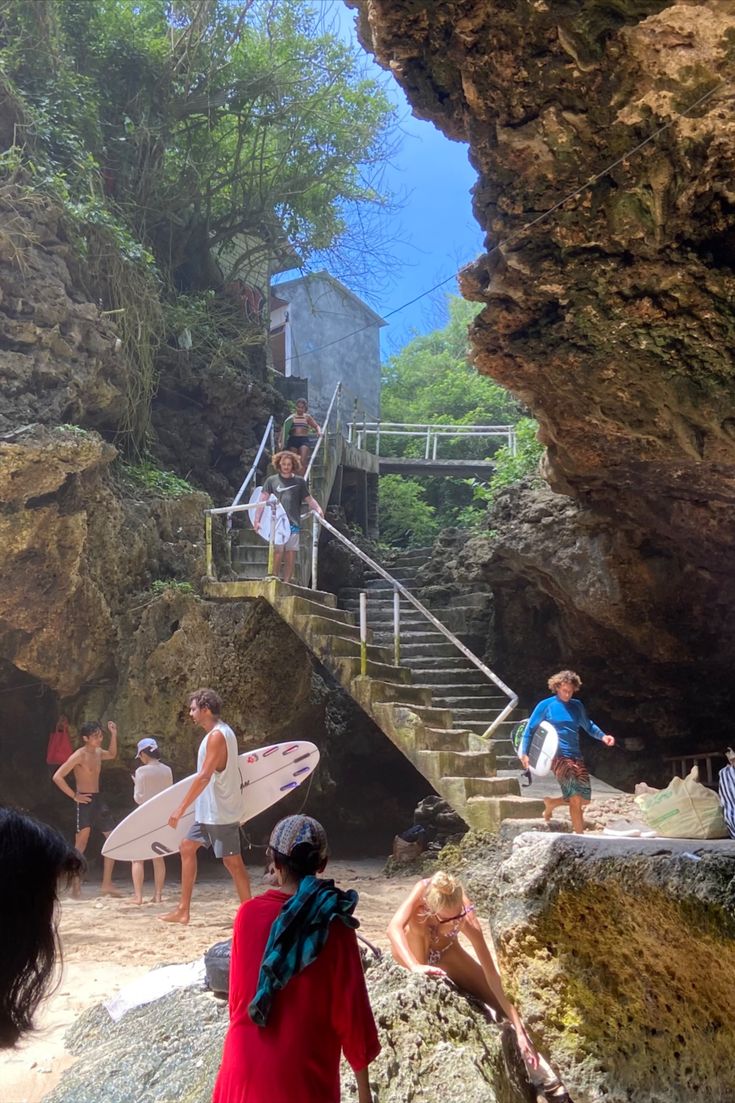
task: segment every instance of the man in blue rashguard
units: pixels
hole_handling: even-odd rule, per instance
[[[541,701],[535,708],[528,722],[521,741],[520,755],[524,770],[529,767],[528,750],[534,733],[542,721],[547,721],[556,728],[559,739],[558,751],[552,763],[552,770],[561,788],[562,796],[554,798],[544,797],[544,819],[548,821],[557,806],[568,803],[573,831],[580,834],[584,832],[583,807],[592,798],[589,773],[582,757],[578,734],[581,729],[610,748],[616,743],[614,737],[603,732],[588,716],[582,703],[572,695],[582,687],[581,679],[574,671],[564,670],[552,675],[547,684],[553,695]]]

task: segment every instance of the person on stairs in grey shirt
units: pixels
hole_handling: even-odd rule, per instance
[[[302,508],[304,504],[321,516],[323,512],[318,502],[311,496],[305,479],[297,473],[300,468],[299,458],[292,453],[287,451],[274,454],[272,462],[278,473],[267,478],[264,482],[260,498],[260,504],[254,512],[253,526],[257,532],[260,528],[265,504],[272,495],[276,497],[286,513],[290,527],[290,536],[285,544],[274,545],[274,573],[277,578],[281,578],[281,561],[285,560],[282,581],[290,584],[294,571],[296,556],[299,546]]]

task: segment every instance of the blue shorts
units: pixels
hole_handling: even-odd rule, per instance
[[[212,848],[216,857],[220,859],[230,856],[241,854],[239,824],[203,824],[195,822],[187,833],[186,838],[203,846]]]

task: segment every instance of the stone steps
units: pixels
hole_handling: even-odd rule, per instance
[[[434,702],[442,707],[451,709],[456,718],[460,718],[466,713],[478,711],[483,712],[487,715],[501,711],[505,704],[506,698],[502,696],[480,695],[476,697],[459,696],[448,694],[437,694],[435,686],[432,695]]]
[[[456,667],[446,667],[432,668],[414,667],[416,677],[421,679],[421,683],[433,686],[439,691],[445,688],[458,688],[463,687],[463,692],[470,686],[486,687],[491,684],[483,673],[471,663],[466,668]]]
[[[421,653],[413,656],[411,663],[411,668],[415,671],[446,670],[449,664],[448,659],[451,663],[452,667],[456,668],[456,663],[461,662],[466,665],[466,669],[474,671],[478,669],[471,661],[465,658],[454,647],[452,657],[445,655],[434,655],[430,653]]]
[[[402,661],[409,665],[412,658],[430,658],[435,659],[451,657],[456,654],[456,648],[449,641],[439,642],[426,641],[424,642],[412,642],[401,646]]]
[[[498,740],[484,740],[483,733],[507,703],[491,682],[438,631],[411,610],[402,619],[401,664],[393,663],[392,598],[388,586],[370,589],[369,609],[376,593],[387,590],[368,632],[366,673],[361,672],[361,646],[356,618],[359,589],[342,598],[340,609],[334,596],[298,587],[288,586],[273,579],[205,585],[208,596],[235,598],[265,598],[385,733],[469,825],[496,831],[502,818],[534,815],[537,802],[521,797],[517,776],[496,777],[499,762],[517,764],[517,759],[501,752],[508,750],[507,732],[498,732]]]

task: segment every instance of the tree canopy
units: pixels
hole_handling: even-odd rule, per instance
[[[76,205],[106,205],[154,256],[160,269],[188,291],[210,287],[209,250],[240,249],[253,262],[258,249],[270,252],[287,240],[306,265],[315,252],[352,256],[363,221],[351,216],[354,209],[386,203],[377,181],[385,160],[393,109],[378,84],[363,76],[359,54],[323,25],[319,6],[294,0],[175,0],[0,0],[0,65],[5,90],[19,101],[16,142],[25,148],[41,182],[66,192]]]
[[[417,337],[384,364],[381,398],[381,421],[392,422],[516,425],[517,451],[513,454],[501,438],[444,438],[439,442],[440,457],[472,459],[493,458],[497,469],[486,483],[477,478],[383,476],[380,480],[381,539],[398,546],[419,545],[431,540],[441,528],[453,526],[476,527],[483,524],[488,505],[499,489],[536,470],[542,449],[536,438],[537,422],[523,416],[522,408],[509,392],[486,377],[479,375],[469,360],[468,326],[481,308],[456,296],[448,297],[449,319],[445,326],[427,335]],[[396,455],[423,455],[424,437],[381,436],[381,453]]]
[[[449,320],[445,326],[427,335],[414,338],[400,352],[389,359],[383,367],[381,398],[381,420],[398,422],[476,424],[513,424],[520,415],[520,407],[510,393],[487,377],[479,375],[469,360],[468,327],[481,307],[455,296],[448,296]],[[461,441],[443,440],[440,445],[442,456],[459,458],[481,458],[491,454],[502,442],[477,438],[466,438]],[[386,446],[399,455],[421,455],[424,445],[419,439],[386,437]]]
[[[89,296],[115,317],[126,359],[134,366],[118,434],[124,449],[136,455],[148,445],[151,410],[161,368],[160,343],[176,348],[184,330],[191,357],[205,373],[213,360],[226,360],[233,377],[246,375],[267,338],[259,315],[251,319],[234,301],[238,279],[262,289],[271,260],[287,256],[307,270],[312,260],[357,285],[383,259],[367,213],[389,202],[379,183],[389,153],[394,110],[378,83],[364,77],[362,55],[328,26],[318,0],[0,0],[0,182],[33,195],[48,194],[62,207],[64,228],[81,262],[77,276]]]

